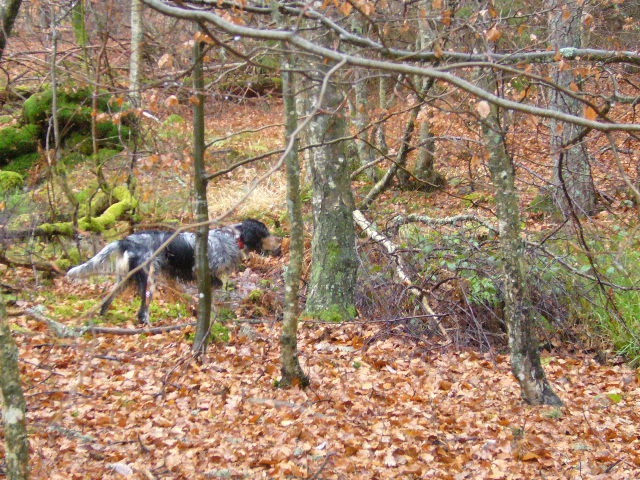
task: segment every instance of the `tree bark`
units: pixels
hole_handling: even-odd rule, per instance
[[[141,106],[140,77],[140,71],[142,55],[143,32],[142,23],[142,4],[140,0],[131,0],[131,44],[130,67],[130,82],[129,93],[133,104],[136,108]]]
[[[521,234],[519,200],[515,184],[515,173],[512,160],[506,149],[504,129],[500,123],[499,109],[491,103],[489,112],[483,122],[483,132],[489,153],[489,167],[495,192],[496,206],[500,238],[500,260],[504,281],[505,318],[507,326],[512,371],[520,385],[524,400],[531,404],[563,405],[561,401],[546,379],[541,363],[534,327],[534,321],[527,309],[526,300],[527,296],[523,261],[524,245]],[[487,73],[486,88],[496,91],[497,82],[492,71]]]
[[[290,241],[290,261],[285,276],[284,314],[281,341],[281,378],[279,382],[280,386],[298,385],[308,386],[310,381],[301,368],[298,357],[297,342],[298,318],[300,313],[299,302],[299,286],[301,278],[304,252],[304,230],[300,192],[300,166],[298,156],[298,143],[295,139],[293,145],[285,158],[287,181],[287,204],[289,216],[291,221]],[[295,94],[295,78],[292,70],[293,64],[292,55],[287,53],[284,58],[282,76],[282,91],[284,102],[286,141],[287,146],[297,127],[297,116]]]
[[[567,219],[574,213],[581,216],[594,214],[596,210],[596,194],[592,179],[588,152],[584,143],[580,141],[569,145],[580,133],[582,128],[576,124],[560,122],[552,119],[550,123],[551,145],[551,153],[554,160],[554,196],[557,204]],[[582,40],[582,6],[573,1],[567,2],[557,2],[550,23],[553,45],[558,50],[565,47],[581,48]],[[576,99],[558,90],[553,90],[550,107],[555,110],[582,116],[584,105]],[[566,68],[565,59],[554,66],[553,81],[558,85],[570,90],[580,86],[583,79],[571,68]]]
[[[10,331],[7,321],[4,300],[0,295],[0,390],[3,409],[5,447],[5,461],[9,480],[25,480],[29,478],[29,445],[26,427],[26,405],[20,380],[18,360],[18,350]]]
[[[312,91],[317,102],[322,102],[309,128],[308,138],[311,144],[324,144],[314,149],[311,155],[311,168],[313,191],[313,207],[314,229],[312,244],[312,263],[306,310],[312,316],[331,322],[355,318],[355,288],[357,272],[357,258],[355,248],[355,232],[352,214],[354,207],[348,164],[344,150],[344,142],[334,141],[346,137],[346,127],[343,96],[332,81],[327,82],[326,89],[322,95],[321,83],[331,66],[325,63],[317,63],[315,71],[311,73],[315,84]]]
[[[21,0],[7,0],[5,4],[0,9],[0,59],[2,59],[7,40],[10,35],[21,4]]]
[[[194,181],[196,216],[197,222],[203,224],[197,228],[196,237],[196,272],[199,295],[199,300],[197,312],[198,319],[195,337],[192,350],[201,354],[206,350],[210,328],[211,302],[211,277],[208,259],[208,246],[209,222],[207,196],[207,184],[204,160],[205,143],[204,134],[204,104],[205,98],[203,92],[204,87],[202,57],[202,43],[196,39],[194,47],[194,88],[197,100],[194,104],[194,145],[193,149],[194,161]]]

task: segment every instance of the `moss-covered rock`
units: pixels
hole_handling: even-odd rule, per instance
[[[3,168],[3,170],[15,172],[25,176],[28,172],[37,162],[40,156],[39,152],[33,152],[25,154],[19,156],[10,161]]]
[[[31,124],[21,127],[6,127],[0,130],[0,164],[8,163],[8,160],[27,153],[35,152],[37,148],[40,131],[40,127],[36,125]]]
[[[67,121],[75,116],[89,122],[91,117],[92,93],[89,89],[83,88],[77,89],[67,89],[58,91],[58,110],[60,118]],[[52,89],[49,87],[44,90],[29,97],[23,104],[23,117],[27,123],[41,123],[48,119],[51,115],[52,97],[53,99]],[[103,112],[114,111],[119,111],[119,107],[110,105],[109,101],[111,97],[109,94],[103,93],[98,97],[98,110]]]
[[[66,141],[75,146],[81,145],[81,152],[85,154],[91,153],[92,143],[82,141],[81,134],[86,136],[90,134],[90,127],[93,116],[92,101],[92,92],[87,89],[67,89],[58,92],[58,105],[57,112],[61,126],[69,133]],[[43,91],[33,95],[23,103],[23,117],[27,123],[42,125],[47,123],[52,113],[52,90],[48,88]],[[121,143],[120,139],[128,140],[132,133],[130,127],[125,125],[120,125],[108,120],[97,122],[97,135],[101,145],[117,146]],[[115,113],[123,109],[116,104],[110,104],[109,100],[111,96],[105,93],[101,93],[98,100],[98,111],[106,113]],[[127,116],[120,120],[127,122]],[[80,132],[81,135],[74,135]]]
[[[69,134],[66,138],[64,142],[64,146],[66,150],[84,155],[91,155],[93,151],[93,146],[92,142],[91,137],[87,132],[81,131],[76,131]]]
[[[4,171],[0,171],[0,194],[12,192],[22,188],[24,181],[23,177],[19,174],[15,172],[2,170]]]

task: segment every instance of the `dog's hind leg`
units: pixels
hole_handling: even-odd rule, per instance
[[[141,298],[141,305],[137,315],[139,321],[149,326],[149,306],[152,300],[156,284],[155,285],[154,265],[153,261],[149,268],[149,273],[146,272],[142,269],[136,273],[135,277],[137,282],[138,292]]]
[[[127,288],[129,281],[125,282],[122,282],[129,270],[130,262],[131,260],[128,253],[125,252],[116,262],[117,281],[115,289],[106,297],[101,306],[100,311],[100,315],[102,316],[106,315],[107,311],[114,300]]]

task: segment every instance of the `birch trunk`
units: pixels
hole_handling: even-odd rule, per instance
[[[131,0],[131,44],[130,67],[130,85],[129,89],[132,102],[135,107],[141,107],[140,77],[140,73],[142,53],[143,33],[142,22],[142,5],[141,0]]]

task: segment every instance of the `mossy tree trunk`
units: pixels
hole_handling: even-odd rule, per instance
[[[2,58],[4,50],[6,46],[7,40],[10,35],[21,5],[21,0],[8,0],[3,2],[2,6],[0,6],[0,59]]]
[[[355,248],[355,230],[352,215],[354,203],[350,180],[349,168],[344,149],[344,142],[335,140],[346,136],[346,124],[343,97],[336,84],[329,80],[321,100],[321,84],[331,66],[323,63],[317,63],[311,74],[314,82],[313,95],[316,101],[321,103],[309,127],[308,139],[311,144],[323,144],[312,151],[311,158],[311,169],[313,192],[312,202],[314,223],[314,230],[312,242],[312,263],[306,307],[307,312],[313,316],[334,321],[350,319],[355,316],[355,289],[357,270],[357,258]],[[324,41],[331,42],[326,36]]]
[[[523,259],[524,251],[520,222],[519,199],[515,184],[515,172],[512,160],[506,149],[505,138],[506,133],[500,121],[498,108],[491,103],[488,114],[483,120],[483,132],[489,155],[489,167],[494,188],[500,238],[500,260],[503,276],[505,311],[512,371],[520,385],[524,400],[531,404],[562,405],[562,401],[554,392],[547,380],[541,364],[532,314],[527,311],[527,300]],[[496,80],[493,73],[488,71],[484,87],[498,94]]]
[[[286,157],[287,193],[287,205],[291,224],[290,239],[290,258],[288,268],[285,275],[285,291],[283,329],[281,339],[281,375],[280,386],[296,385],[307,386],[310,379],[305,375],[299,363],[297,345],[298,318],[300,313],[299,302],[299,286],[301,278],[304,252],[304,230],[300,192],[300,166],[298,156],[298,142],[294,139],[293,144]],[[286,138],[287,146],[291,141],[291,137],[297,127],[297,117],[292,55],[285,54],[283,64],[282,81],[282,91],[284,102]]]
[[[26,405],[20,380],[18,361],[18,350],[10,331],[7,321],[4,300],[0,295],[0,390],[3,409],[5,448],[5,461],[9,480],[25,480],[29,478],[29,445],[26,427]]]
[[[196,39],[194,47],[194,88],[197,100],[194,104],[194,145],[193,149],[194,161],[194,179],[196,218],[197,222],[203,224],[197,228],[196,241],[196,271],[199,295],[197,327],[193,348],[194,352],[205,353],[210,329],[211,301],[211,277],[208,259],[208,240],[209,228],[208,221],[207,184],[204,160],[205,143],[204,136],[204,86],[202,60],[202,43]]]
[[[551,154],[554,160],[554,195],[556,202],[567,219],[574,213],[581,216],[594,214],[596,210],[596,194],[592,179],[587,148],[582,141],[578,141],[582,127],[569,123],[565,123],[552,120],[550,124],[551,144]],[[582,43],[582,7],[580,2],[564,2],[556,2],[550,23],[553,45],[557,50],[567,47],[580,48]],[[580,88],[583,80],[575,70],[564,64],[568,59],[554,64],[553,80],[556,84],[570,90]],[[552,90],[550,108],[563,112],[581,116],[585,105],[576,99],[558,90]]]

